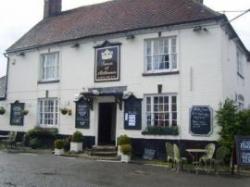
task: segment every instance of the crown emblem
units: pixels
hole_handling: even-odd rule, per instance
[[[109,60],[113,58],[113,51],[111,51],[107,49],[102,53],[102,60]]]

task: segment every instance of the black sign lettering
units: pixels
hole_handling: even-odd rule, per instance
[[[193,135],[209,135],[212,131],[212,111],[209,107],[205,106],[193,106],[190,113],[190,130]]]

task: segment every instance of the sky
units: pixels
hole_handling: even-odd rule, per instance
[[[6,69],[6,59],[3,54],[7,48],[20,38],[24,34],[33,26],[42,19],[43,15],[43,4],[44,0],[2,0],[0,8],[0,77],[5,75]],[[238,11],[250,9],[250,0],[204,0],[205,5],[217,11]],[[250,12],[231,23],[248,49],[250,50]],[[100,3],[108,0],[63,0],[63,10],[71,9],[79,6],[83,6],[89,4]],[[241,13],[239,12],[233,13],[231,12],[226,14],[230,19],[235,17]]]

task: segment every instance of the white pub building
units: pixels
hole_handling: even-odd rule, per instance
[[[80,131],[85,135],[88,146],[97,145],[115,145],[118,136],[125,134],[132,138],[135,154],[141,154],[145,148],[156,149],[156,157],[163,158],[165,153],[165,141],[176,142],[183,147],[203,145],[209,142],[215,142],[219,138],[215,115],[220,103],[229,98],[235,100],[241,108],[248,108],[250,104],[250,54],[225,16],[214,11],[203,5],[203,1],[193,0],[116,0],[94,5],[80,7],[72,10],[61,11],[62,0],[44,0],[44,18],[5,52],[8,60],[6,95],[0,100],[0,107],[6,108],[6,113],[0,116],[0,128],[2,132],[12,131],[25,132],[37,126],[44,128],[57,128],[61,135],[71,135],[76,131]],[[21,111],[28,111],[28,115],[23,115]]]

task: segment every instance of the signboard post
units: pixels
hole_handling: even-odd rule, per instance
[[[240,167],[250,167],[250,136],[236,136],[235,140],[236,144],[236,149],[237,165]]]
[[[14,126],[23,126],[24,122],[24,113],[23,113],[25,105],[24,103],[19,103],[17,100],[16,102],[11,104],[10,119],[10,124]]]
[[[193,106],[191,110],[190,111],[190,132],[195,136],[209,136],[212,132],[212,126],[213,122],[212,121],[213,117],[212,110],[209,106]]]
[[[89,128],[90,114],[90,108],[88,103],[82,99],[76,102],[76,111],[75,124],[76,128],[88,129]]]

